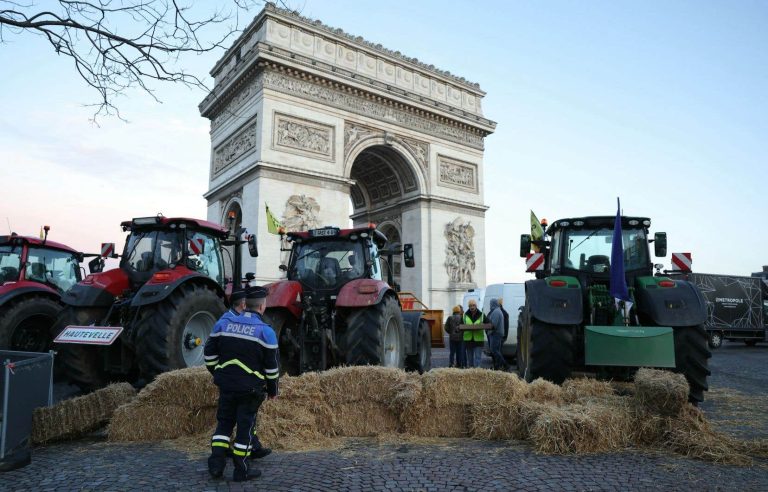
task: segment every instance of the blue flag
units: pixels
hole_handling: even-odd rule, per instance
[[[611,264],[611,271],[609,287],[610,295],[619,300],[630,301],[625,275],[624,265],[620,202],[617,197],[617,205],[618,207],[615,221],[612,241]]]

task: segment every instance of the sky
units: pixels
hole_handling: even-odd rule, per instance
[[[667,232],[670,252],[692,252],[694,272],[748,275],[768,263],[766,218],[768,167],[768,3],[762,1],[528,2],[516,1],[308,0],[287,3],[304,14],[478,83],[487,94],[483,102],[484,115],[497,123],[496,131],[485,140],[484,173],[487,283],[522,281],[530,277],[517,253],[520,234],[529,232],[529,210],[552,221],[564,217],[616,214],[616,197],[620,197],[624,214],[652,217],[652,232]],[[154,85],[160,103],[140,91],[130,91],[117,101],[126,121],[101,117],[98,126],[91,123],[93,95],[78,77],[69,59],[57,55],[39,36],[6,34],[0,49],[0,230],[36,235],[43,223],[52,226],[50,238],[85,251],[95,251],[101,242],[123,242],[118,223],[134,216],[163,214],[205,217],[210,152],[209,121],[199,116],[197,106],[206,93],[176,85]],[[204,78],[221,54],[182,57],[178,65]],[[656,260],[670,267],[670,256]]]

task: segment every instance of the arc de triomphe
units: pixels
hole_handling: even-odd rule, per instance
[[[483,190],[483,138],[493,132],[496,124],[482,116],[481,101],[485,93],[476,84],[286,10],[268,4],[211,71],[216,86],[200,105],[201,114],[211,120],[211,159],[209,191],[204,195],[208,202],[208,220],[223,223],[231,210],[242,224],[257,235],[260,253],[255,263],[246,257],[246,271],[255,271],[259,284],[280,279],[280,238],[267,232],[265,205],[290,229],[298,230],[329,225],[343,227],[374,222],[394,242],[415,244],[416,268],[393,267],[403,290],[413,291],[432,307],[447,309],[457,302],[461,291],[485,283],[485,240]]]

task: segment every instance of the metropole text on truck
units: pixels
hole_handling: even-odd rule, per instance
[[[749,277],[744,276],[696,273],[671,274],[676,277],[679,275],[694,284],[701,292],[706,300],[707,316],[705,323],[710,347],[717,348],[722,345],[723,340],[742,341],[748,346],[752,346],[759,342],[768,341],[768,281],[759,273]]]

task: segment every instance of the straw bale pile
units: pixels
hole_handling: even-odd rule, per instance
[[[33,415],[31,438],[33,444],[39,444],[60,439],[78,437],[98,428],[109,421],[114,411],[121,405],[135,398],[136,391],[129,383],[120,383],[110,385],[87,395],[63,401],[51,407],[36,408]]]
[[[614,388],[610,382],[601,381],[594,379],[581,378],[579,379],[570,379],[565,381],[561,388],[563,398],[566,403],[576,403],[588,398],[601,398],[611,396],[615,394]]]
[[[635,392],[634,397],[638,404],[653,412],[668,416],[676,416],[687,406],[689,389],[687,381],[683,375],[654,369],[640,368],[635,375]]]
[[[197,409],[216,406],[218,398],[218,389],[213,383],[213,379],[209,371],[203,366],[194,367],[175,370],[158,375],[154,381],[148,385],[140,392],[138,399],[142,404],[157,406],[174,405],[189,409]]]

